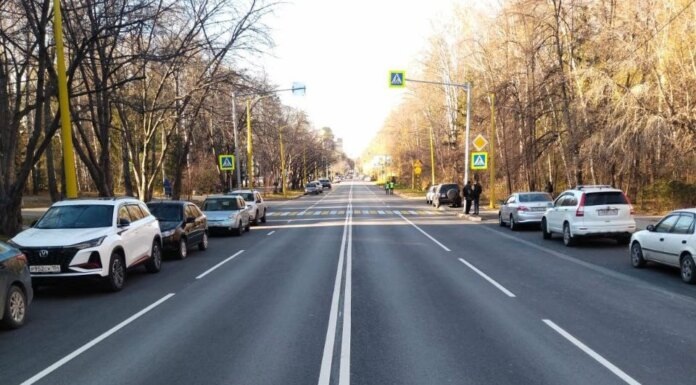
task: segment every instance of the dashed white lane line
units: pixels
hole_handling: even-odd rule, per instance
[[[269,236],[275,233],[275,230],[271,231],[267,234]]]
[[[398,215],[405,221],[427,237],[439,246],[445,250],[449,252],[451,251],[450,249],[441,243],[433,237],[416,225],[406,217],[399,213]]]
[[[466,265],[472,270],[482,277],[497,288],[508,296],[512,298],[516,297],[515,295],[500,284],[481,271],[471,264],[465,260],[459,257],[459,261]]]
[[[105,339],[112,335],[121,329],[125,327],[164,302],[175,295],[174,293],[169,293],[157,301],[143,309],[99,336],[79,348],[53,364],[37,374],[22,383],[22,385],[30,385],[35,383],[59,368]]]
[[[554,330],[573,344],[609,370],[628,384],[633,385],[640,385],[640,383],[627,374],[590,348],[563,329],[557,325],[552,321],[548,319],[543,319],[544,324],[545,323]]]
[[[238,252],[222,261],[214,266],[203,273],[196,277],[197,280],[202,278],[223,265],[236,257],[244,252],[244,250],[243,250],[238,251]]]

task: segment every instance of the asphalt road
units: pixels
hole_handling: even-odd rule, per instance
[[[269,221],[241,237],[213,237],[207,252],[194,251],[183,261],[166,261],[160,274],[148,275],[141,268],[130,272],[123,292],[105,293],[84,282],[40,289],[36,294],[28,323],[22,330],[0,331],[0,384],[381,384],[696,384],[696,334],[692,333],[696,309],[696,288],[681,283],[677,270],[652,266],[641,270],[630,268],[627,248],[605,240],[590,241],[575,248],[565,248],[559,239],[545,242],[536,228],[513,233],[490,220],[476,223],[457,218],[453,210],[436,210],[423,202],[390,196],[371,184],[345,183],[324,194],[270,205]]]

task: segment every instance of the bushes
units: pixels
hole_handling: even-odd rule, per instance
[[[657,212],[662,212],[679,208],[696,207],[696,185],[675,180],[671,181],[661,181],[651,185],[642,188],[639,195],[640,201],[640,206],[642,210],[653,210]]]

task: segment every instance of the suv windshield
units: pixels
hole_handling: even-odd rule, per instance
[[[90,228],[111,227],[113,219],[113,206],[109,205],[71,205],[67,206],[55,206],[50,208],[34,227],[41,229],[60,229],[83,228]]]
[[[592,206],[612,204],[628,204],[628,203],[623,193],[619,191],[606,191],[608,192],[603,192],[587,193],[585,199],[585,206]]]
[[[243,193],[233,192],[234,195],[236,195],[240,196],[246,201],[252,202],[255,201],[253,193]]]
[[[239,210],[240,208],[238,202],[236,198],[217,198],[213,199],[208,199],[204,202],[203,209],[205,211],[224,211]]]
[[[147,205],[153,215],[160,221],[174,222],[175,221],[182,221],[182,209],[180,205],[170,204],[155,204],[151,205]]]
[[[549,194],[545,193],[536,193],[532,194],[520,194],[519,197],[519,201],[522,202],[526,203],[533,202],[549,202],[553,201],[552,197]]]

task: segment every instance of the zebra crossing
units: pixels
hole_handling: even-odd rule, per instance
[[[400,215],[407,216],[439,216],[446,215],[445,212],[422,210],[410,210],[406,209],[398,210],[389,210],[383,209],[379,210],[373,209],[353,209],[351,213],[355,216],[358,215],[389,216],[387,215],[396,216]],[[290,211],[276,211],[266,213],[267,217],[303,217],[326,216],[342,216],[346,214],[346,210],[320,210],[310,209],[312,210]]]

